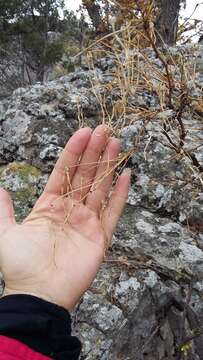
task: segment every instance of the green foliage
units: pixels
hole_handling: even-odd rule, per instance
[[[40,14],[42,16],[54,16],[52,15],[58,16],[58,11],[59,9],[63,10],[64,8],[64,1],[62,0],[43,0],[45,1],[37,0],[31,0],[33,1],[27,0],[0,0],[0,11],[1,17],[7,20],[19,19],[20,17],[31,16],[36,13]]]
[[[8,50],[13,52],[15,47],[17,51],[23,55],[24,64],[32,67],[32,71],[39,75],[38,81],[43,79],[43,74],[48,66],[52,65],[61,59],[65,47],[64,45],[68,38],[73,38],[78,32],[78,21],[76,17],[73,13],[64,10],[64,0],[31,0],[0,0],[0,45],[1,49]],[[62,20],[60,14],[64,14]]]
[[[72,57],[87,46],[91,33],[89,26],[85,21],[85,17],[83,14],[79,20],[74,13],[65,9],[63,0],[0,0],[0,85],[9,83],[12,90],[19,86],[25,86],[27,83],[31,84],[37,81],[41,81],[45,80],[48,73],[50,77],[50,68],[53,70],[54,65],[57,64],[56,68],[60,68],[60,71],[68,71],[76,65]],[[82,60],[78,57],[78,64]],[[5,74],[4,68],[9,71]],[[12,80],[15,76],[15,81]]]
[[[64,43],[61,41],[56,41],[48,45],[45,55],[42,60],[44,63],[45,64],[52,64],[52,65],[57,62],[61,60],[64,50]]]

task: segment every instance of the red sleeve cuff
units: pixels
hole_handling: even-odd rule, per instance
[[[4,336],[0,336],[0,360],[48,360],[52,359],[35,351],[30,348],[29,347],[14,339],[9,338]]]

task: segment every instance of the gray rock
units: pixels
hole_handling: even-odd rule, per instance
[[[102,119],[101,99],[105,99],[107,109],[113,103],[115,112],[108,118],[116,129],[120,130],[123,153],[133,151],[127,165],[132,168],[132,184],[129,194],[128,203],[115,233],[107,258],[91,287],[73,314],[74,331],[81,339],[84,345],[81,360],[163,360],[180,359],[181,354],[186,350],[187,360],[203,360],[202,335],[196,336],[189,342],[189,348],[184,347],[187,338],[203,325],[203,228],[202,224],[203,212],[203,201],[201,175],[188,153],[194,154],[200,165],[203,165],[202,111],[199,100],[202,95],[203,78],[200,74],[187,84],[190,95],[193,100],[183,114],[182,119],[186,132],[184,143],[185,152],[175,152],[164,133],[163,129],[178,146],[180,127],[176,117],[178,104],[174,104],[175,111],[166,105],[161,106],[157,88],[161,91],[161,81],[154,75],[148,60],[152,62],[157,72],[163,71],[163,67],[150,47],[140,53],[133,49],[131,55],[135,57],[139,56],[139,65],[150,77],[151,90],[132,86],[128,90],[130,94],[126,102],[127,112],[119,112],[121,93],[118,84],[112,89],[116,64],[115,57],[96,59],[95,70],[90,70],[85,66],[77,71],[43,85],[37,84],[31,87],[17,89],[11,97],[0,103],[0,184],[12,193],[19,222],[25,217],[44,188],[49,174],[64,145],[74,131],[84,124],[93,127]],[[166,59],[173,57],[178,60],[181,54],[191,67],[202,55],[202,48],[188,45],[169,49],[165,52]],[[178,82],[181,74],[176,67],[169,63],[169,69]],[[177,85],[173,98],[180,99],[180,92]],[[121,54],[122,64],[127,65],[126,54]]]
[[[10,100],[6,110],[2,111],[1,119],[2,123],[1,130],[3,135],[0,139],[0,163],[5,163],[14,160],[25,160],[29,163],[40,168],[45,171],[50,170],[55,162],[61,149],[69,138],[78,128],[78,116],[82,113],[89,116],[88,125],[96,125],[97,120],[91,118],[92,114],[95,116],[98,111],[97,106],[97,100],[90,90],[90,78],[94,76],[92,71],[83,72],[77,74],[70,75],[61,79],[51,82],[46,85],[37,84],[26,89],[19,89],[14,92]],[[83,82],[83,86],[78,86],[77,79],[79,79]],[[0,108],[4,109],[2,103]],[[89,83],[87,85],[87,79],[89,79]]]
[[[4,166],[0,166],[0,186],[9,191],[13,199],[16,213],[16,221],[22,221],[29,212],[35,203],[39,195],[38,184],[41,179],[41,171],[33,166],[23,163],[13,162],[8,165]]]
[[[124,319],[122,312],[119,308],[109,302],[104,300],[102,296],[86,293],[84,296],[82,304],[80,306],[80,321],[84,322],[85,321],[90,325],[96,328],[103,333],[108,333],[114,331],[116,327],[120,326]]]

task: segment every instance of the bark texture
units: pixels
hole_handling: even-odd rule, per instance
[[[156,4],[159,8],[159,14],[155,23],[155,27],[157,32],[157,44],[159,45],[163,45],[163,42],[164,43],[171,46],[175,45],[177,37],[178,25],[179,13],[181,0],[156,0],[155,2]]]
[[[96,0],[83,0],[82,2],[84,7],[85,7],[91,20],[94,27],[96,31],[96,35],[97,34],[104,32],[104,28],[105,28],[102,17],[101,13],[101,9],[99,4],[94,1]]]

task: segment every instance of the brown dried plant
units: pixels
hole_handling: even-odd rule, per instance
[[[154,136],[175,152],[177,158],[181,160],[187,159],[187,163],[195,177],[202,183],[203,179],[203,167],[199,162],[195,152],[197,139],[194,134],[192,146],[188,144],[188,137],[189,129],[184,120],[189,112],[198,118],[198,111],[202,117],[202,101],[200,97],[193,98],[190,94],[190,83],[195,87],[195,81],[197,74],[194,64],[182,53],[174,53],[165,46],[161,49],[157,47],[154,26],[155,11],[152,1],[138,1],[136,10],[135,5],[129,6],[122,1],[115,1],[110,2],[115,4],[120,12],[128,14],[126,22],[122,21],[121,29],[117,30],[115,18],[111,20],[112,32],[96,40],[86,51],[89,67],[94,70],[95,60],[102,56],[113,59],[114,65],[113,69],[108,72],[112,79],[106,84],[101,84],[95,73],[95,78],[92,82],[92,91],[100,105],[102,121],[112,128],[112,132],[118,136],[125,126],[135,124],[140,119],[144,120],[145,125],[149,122],[156,122],[160,127],[160,134],[155,132]],[[156,97],[158,105],[152,109],[146,105],[142,106],[133,105],[132,98],[143,91]],[[168,118],[161,113],[171,111],[172,116]],[[137,144],[141,142],[136,139],[134,151],[137,151]],[[150,58],[153,50],[156,59]],[[194,50],[190,49],[191,55]],[[203,145],[199,144],[198,148]]]
[[[191,174],[189,181],[193,178],[201,185],[203,184],[203,167],[199,162],[195,151],[202,146],[199,138],[195,133],[196,129],[191,130],[185,119],[189,114],[198,118],[198,110],[202,115],[202,98],[190,96],[189,84],[193,83],[194,88],[197,74],[193,62],[182,53],[173,52],[165,46],[161,49],[157,47],[153,24],[154,14],[154,9],[151,1],[137,2],[139,9],[134,11],[119,4],[119,0],[113,2],[120,8],[120,12],[126,11],[130,15],[118,30],[113,19],[111,23],[112,32],[96,40],[78,55],[85,54],[89,68],[94,71],[96,62],[100,57],[111,58],[114,65],[109,69],[108,74],[111,80],[107,82],[101,82],[95,70],[94,79],[90,79],[91,83],[91,92],[95,97],[100,108],[100,123],[105,124],[110,128],[113,135],[119,137],[124,127],[135,124],[142,119],[143,125],[135,139],[131,151],[122,151],[112,169],[107,165],[104,174],[87,186],[97,186],[112,171],[120,172],[127,162],[129,158],[139,150],[147,130],[147,126],[150,122],[154,131],[150,133],[144,149],[144,158],[146,159],[149,146],[152,140],[158,141],[167,147],[173,150],[175,160],[184,161],[190,170]],[[143,92],[150,94],[156,99],[157,105],[153,107],[143,104],[134,104],[133,99]],[[84,126],[86,119],[78,104],[78,113],[79,125]],[[62,198],[69,197],[71,200],[72,191],[63,193]],[[66,210],[64,204],[65,222],[67,222],[70,215]],[[65,176],[67,182],[69,169],[65,169]],[[81,190],[84,185],[81,178]],[[192,136],[192,142],[187,140]],[[193,50],[189,50],[191,56]],[[93,168],[98,164],[92,164]]]

